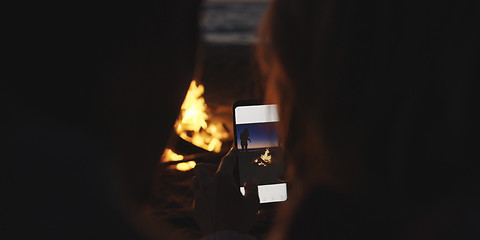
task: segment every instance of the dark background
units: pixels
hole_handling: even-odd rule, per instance
[[[282,148],[269,148],[270,154],[272,157],[272,162],[266,166],[260,166],[253,161],[258,158],[265,153],[265,149],[258,149],[243,151],[239,151],[239,170],[240,184],[243,185],[243,183],[248,182],[257,181],[261,184],[271,184],[278,183],[284,181],[285,167],[286,167],[285,160],[285,154]]]

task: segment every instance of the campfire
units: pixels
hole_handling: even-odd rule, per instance
[[[223,141],[229,138],[229,134],[221,122],[209,120],[209,110],[203,96],[204,90],[204,86],[193,80],[190,85],[184,101],[182,105],[180,114],[174,126],[177,135],[184,140],[194,145],[210,152],[220,153]],[[166,148],[163,154],[161,161],[164,162],[169,162],[182,161],[176,165],[176,169],[182,171],[187,171],[195,167],[196,163],[195,161],[186,161],[184,156],[178,153],[175,153],[172,149]]]
[[[268,153],[270,153],[269,149],[266,149],[264,154],[261,154],[260,158],[255,159],[254,162],[258,164],[260,166],[266,166],[271,163],[271,160],[272,156]]]

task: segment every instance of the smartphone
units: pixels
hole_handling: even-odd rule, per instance
[[[238,159],[236,167],[236,177],[242,194],[245,195],[244,183],[249,182],[259,183],[258,188],[259,199],[261,204],[281,202],[287,200],[287,183],[285,177],[286,166],[283,142],[279,137],[277,131],[279,120],[276,104],[264,104],[262,100],[241,100],[234,103],[233,108],[234,130],[234,143],[238,150]]]

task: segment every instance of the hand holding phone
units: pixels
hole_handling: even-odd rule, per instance
[[[219,167],[209,164],[199,164],[194,168],[195,176],[192,180],[193,189],[195,194],[194,209],[194,217],[205,236],[223,230],[232,230],[239,233],[247,233],[254,224],[259,205],[259,201],[257,193],[257,189],[255,185],[246,186],[246,195],[242,196],[234,179],[233,174],[237,159],[237,150],[234,148],[223,158]]]
[[[240,187],[240,191],[244,194],[245,190],[242,186],[246,183],[252,182],[258,184],[258,192],[260,203],[271,203],[285,201],[287,198],[287,184],[284,177],[286,168],[283,144],[277,133],[277,127],[279,121],[276,104],[264,104],[259,100],[242,100],[236,102],[233,107],[235,145],[238,149],[238,158],[236,176],[237,181]]]

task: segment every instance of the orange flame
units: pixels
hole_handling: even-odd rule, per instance
[[[222,123],[208,121],[209,117],[207,113],[208,108],[203,97],[204,90],[204,86],[192,80],[184,101],[181,107],[181,113],[174,126],[176,133],[183,139],[199,147],[210,151],[221,152],[222,140],[227,139],[229,135],[222,125]],[[162,162],[174,161],[183,156],[173,153],[170,149],[166,149],[162,158]],[[187,171],[195,167],[195,161],[189,161],[189,162],[177,164],[177,169],[181,171]]]
[[[174,153],[172,150],[167,148],[164,152],[162,156],[162,160],[163,162],[180,161],[184,159],[184,156]],[[196,162],[194,161],[187,161],[189,162],[184,162],[176,164],[176,169],[180,171],[187,171],[192,169],[196,166]]]
[[[261,154],[260,158],[255,159],[254,162],[258,164],[260,166],[266,166],[271,163],[272,156],[268,153],[270,153],[269,149],[266,149],[264,154]]]
[[[208,122],[207,105],[203,97],[204,90],[204,86],[200,84],[197,85],[196,81],[194,79],[191,83],[184,101],[181,107],[181,112],[180,117],[175,124],[175,129],[178,135],[185,140],[197,146],[209,151],[220,152],[222,144],[221,138],[222,139],[228,138],[228,134],[221,125],[221,123],[216,123]]]
[[[162,156],[162,158],[163,162],[178,161],[180,161],[184,159],[184,156],[176,154],[172,150],[167,148],[164,152]]]
[[[180,171],[187,171],[192,169],[196,166],[196,162],[194,161],[191,161],[187,162],[183,162],[176,165],[176,169]]]

